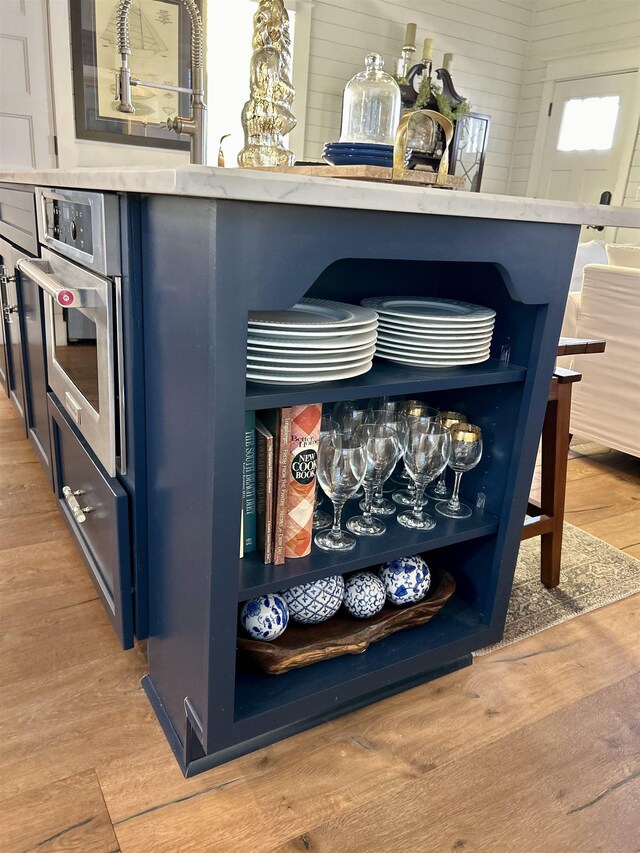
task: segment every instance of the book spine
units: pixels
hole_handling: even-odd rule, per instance
[[[244,553],[246,554],[256,550],[256,471],[255,448],[255,411],[247,411],[245,415],[245,443],[244,480],[243,516],[244,538]]]
[[[291,430],[287,495],[287,516],[285,534],[285,558],[299,558],[307,555],[311,552],[312,531],[315,495],[317,459],[322,407],[321,403],[293,407],[291,413]]]
[[[289,473],[290,438],[291,422],[291,408],[283,408],[280,413],[279,445],[277,479],[276,502],[274,518],[274,535],[273,564],[278,565],[283,564],[285,559],[285,537],[287,513],[287,492]]]
[[[256,537],[258,549],[262,556],[265,564],[271,564],[273,557],[273,500],[274,478],[274,437],[261,422],[256,421],[256,486],[257,492],[256,507],[257,529]]]

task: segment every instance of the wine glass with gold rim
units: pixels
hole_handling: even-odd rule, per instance
[[[427,496],[437,500],[443,500],[451,497],[451,491],[446,485],[446,468],[439,479],[426,489]],[[467,416],[462,413],[453,411],[441,411],[437,420],[450,429],[459,423],[467,423]]]
[[[436,504],[436,511],[444,516],[455,519],[469,518],[472,514],[471,508],[460,502],[459,497],[460,481],[463,473],[477,466],[482,457],[483,449],[482,431],[479,426],[466,423],[459,423],[450,429],[451,439],[451,453],[448,465],[454,472],[455,477],[453,492],[449,501],[442,501]]]

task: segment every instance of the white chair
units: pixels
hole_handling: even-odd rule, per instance
[[[606,340],[606,351],[601,354],[581,355],[559,360],[563,365],[581,373],[583,378],[574,386],[571,413],[571,433],[640,458],[640,269],[603,264],[589,264],[584,267],[582,291],[569,293],[562,332],[562,336]],[[615,254],[611,251],[608,258],[615,259]]]

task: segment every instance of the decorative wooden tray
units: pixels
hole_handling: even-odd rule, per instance
[[[438,176],[436,172],[412,170],[404,170],[401,178],[393,180],[393,169],[379,166],[351,165],[340,166],[319,165],[315,166],[301,166],[261,167],[265,171],[321,177],[340,178],[382,182],[418,186],[435,186],[438,182]],[[439,186],[452,189],[465,189],[465,177],[448,175]]]
[[[449,160],[449,149],[453,136],[453,124],[444,116],[434,110],[416,110],[402,116],[396,132],[393,156],[393,168],[374,166],[356,165],[338,166],[324,165],[273,167],[264,167],[265,170],[320,177],[334,177],[409,185],[436,186],[452,189],[465,189],[465,179],[461,176],[452,176],[448,174]],[[446,142],[437,172],[404,169],[406,157],[409,128],[418,119],[424,118],[433,121],[443,129]]]
[[[239,636],[237,643],[238,649],[245,662],[268,674],[280,674],[324,660],[346,654],[358,654],[364,652],[370,644],[385,638],[398,631],[426,623],[443,607],[455,591],[455,581],[448,572],[432,572],[432,585],[427,598],[413,605],[400,607],[387,603],[381,612],[368,620],[360,620],[350,616],[343,608],[330,620],[314,625],[304,625],[291,621],[285,633],[274,642],[262,642]]]

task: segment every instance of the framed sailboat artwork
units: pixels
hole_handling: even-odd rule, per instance
[[[189,142],[178,138],[165,126],[168,116],[189,114],[189,94],[138,86],[132,88],[133,115],[118,112],[116,100],[116,70],[120,65],[117,41],[117,14],[118,0],[75,0],[70,4],[76,138],[189,151]],[[188,14],[178,0],[133,0],[129,15],[129,29],[132,52],[130,58],[132,78],[186,88],[190,85],[190,26]]]

